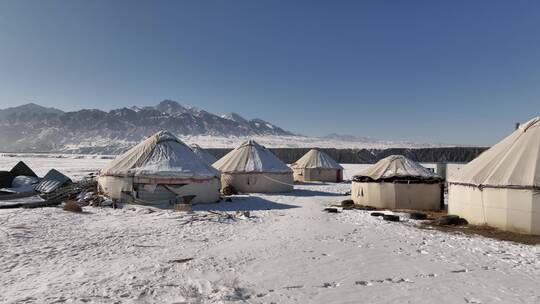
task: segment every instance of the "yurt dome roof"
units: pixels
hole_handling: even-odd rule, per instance
[[[440,176],[416,162],[402,155],[391,155],[377,162],[377,163],[361,172],[353,177],[353,180],[358,181],[379,181],[402,180],[409,180],[438,181],[442,179]]]
[[[495,187],[540,189],[540,117],[536,117],[520,125],[518,129],[465,166],[455,174],[449,178],[449,183],[458,184],[470,185],[478,187]]]
[[[224,173],[258,172],[279,173],[289,173],[293,171],[269,150],[259,144],[253,140],[249,140],[244,142],[240,145],[213,164],[213,167]]]
[[[326,153],[316,148],[309,151],[292,165],[293,168],[304,169],[312,168],[333,169],[343,169],[343,167],[333,159]]]
[[[115,159],[100,171],[100,175],[105,176],[132,176],[187,177],[200,178],[217,176],[220,174],[214,168],[200,160],[190,148],[174,135],[168,131],[159,131],[146,139]]]
[[[215,157],[207,151],[196,144],[191,144],[190,147],[195,154],[202,160],[206,163],[210,165],[212,165],[216,160],[217,162],[217,158]]]

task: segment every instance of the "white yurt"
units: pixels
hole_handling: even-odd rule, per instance
[[[442,178],[435,173],[415,162],[401,155],[391,155],[381,160],[372,166],[353,177],[351,196],[353,200],[356,204],[373,206],[379,208],[402,209],[429,210],[440,210],[443,202],[442,183]]]
[[[217,162],[217,158],[215,157],[207,151],[196,144],[193,144],[189,146],[195,154],[199,157],[199,159],[203,161],[207,164],[212,165],[216,160]]]
[[[267,193],[272,193],[289,192],[293,190],[293,172],[287,165],[280,160],[269,150],[252,140],[243,143],[230,152],[213,164],[214,167],[220,171],[222,187],[231,186],[238,192],[248,193],[252,192]]]
[[[187,145],[168,131],[160,131],[145,140],[118,157],[100,171],[98,181],[100,191],[110,197],[127,203],[132,202],[144,204],[160,204],[177,202],[177,199],[186,196],[195,195],[192,203],[211,203],[219,200],[219,191],[220,187],[219,172],[209,165],[200,160]]]
[[[294,175],[294,180],[303,182],[312,181],[335,182],[341,182],[343,179],[343,167],[333,159],[325,152],[316,148],[312,149],[294,163],[291,165]]]
[[[466,219],[470,224],[485,224],[505,230],[515,232],[540,235],[540,117],[537,117],[523,124],[515,131],[507,137],[483,153],[449,178],[449,195],[448,210],[450,214],[458,215]]]

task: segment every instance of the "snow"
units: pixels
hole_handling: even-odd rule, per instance
[[[250,216],[224,221],[196,221],[182,226],[191,215],[174,211],[131,206],[120,209],[84,207],[84,213],[77,214],[53,208],[0,210],[0,279],[2,303],[49,303],[56,302],[81,303],[407,303],[540,303],[538,284],[540,277],[540,246],[524,245],[476,236],[421,229],[411,220],[398,223],[386,222],[364,211],[354,210],[333,214],[322,212],[323,208],[347,198],[341,195],[350,189],[350,184],[315,183],[296,186],[293,193],[268,195],[256,194],[235,196],[232,202],[194,206],[196,216],[207,214],[210,209],[228,212],[250,209]],[[108,160],[28,158],[26,162],[40,175],[54,166],[74,178],[96,170]],[[0,169],[11,168],[18,158],[0,157]],[[350,177],[362,169],[363,165],[344,165],[346,174]]]
[[[338,169],[342,169],[341,165],[339,164],[327,154],[323,151],[316,149],[312,149],[303,156],[293,164],[293,168],[315,168]]]
[[[391,155],[379,161],[374,165],[359,173],[358,176],[364,176],[376,180],[394,177],[411,177],[434,178],[441,178],[438,175],[420,164],[409,159],[401,155]]]
[[[446,144],[431,144],[415,143],[408,141],[399,141],[372,139],[366,139],[344,140],[336,138],[311,137],[303,136],[280,136],[276,135],[232,136],[202,135],[179,135],[178,137],[187,144],[198,144],[204,148],[232,148],[237,146],[247,140],[252,139],[264,146],[270,148],[322,148],[351,149],[375,149],[398,148],[416,148],[443,147],[453,146]],[[100,143],[101,146],[106,143]]]
[[[230,152],[213,164],[214,167],[222,172],[271,172],[284,173],[292,172],[291,169],[278,158],[269,150],[254,141],[250,140],[243,143]]]

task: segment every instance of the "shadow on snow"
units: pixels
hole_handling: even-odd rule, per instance
[[[281,210],[286,209],[299,208],[299,206],[275,202],[260,197],[254,196],[233,196],[231,202],[222,201],[218,203],[208,204],[199,204],[193,205],[193,211],[206,211],[210,210],[217,211],[247,211],[270,210]]]

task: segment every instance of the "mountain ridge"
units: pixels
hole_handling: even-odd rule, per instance
[[[55,108],[48,108],[32,103],[0,110],[0,139],[4,144],[2,149],[12,151],[62,151],[86,141],[88,145],[97,144],[107,146],[124,146],[130,143],[139,141],[160,130],[166,129],[180,136],[208,135],[213,136],[293,136],[294,134],[268,122],[257,119],[239,122],[221,117],[196,107],[185,106],[173,100],[164,100],[154,106],[136,107],[125,107],[108,111],[97,109],[84,109],[66,112]]]

